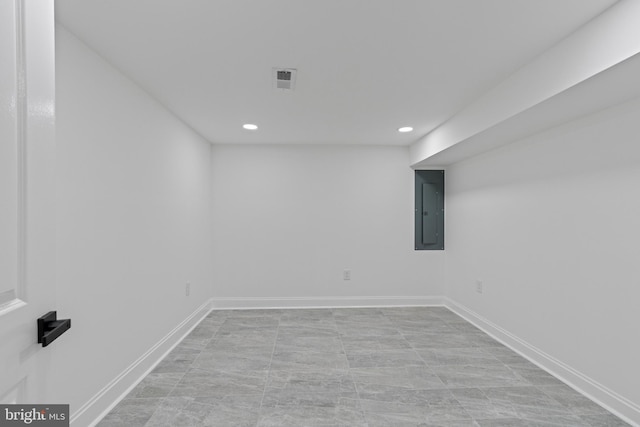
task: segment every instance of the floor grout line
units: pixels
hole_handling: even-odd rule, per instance
[[[265,380],[265,384],[264,384],[262,396],[258,410],[258,418],[256,421],[256,427],[260,424],[260,417],[262,413],[264,399],[266,394],[267,385],[268,385],[271,374],[271,368],[273,363],[273,359],[275,352],[280,331],[280,326],[282,314],[278,319],[278,325],[276,329],[276,333],[270,359],[269,366]]]
[[[367,421],[366,416],[362,407],[362,399],[361,399],[358,387],[353,376],[351,364],[347,355],[346,349],[344,345],[343,337],[338,328],[337,324],[333,310],[331,310],[332,316],[334,320],[335,325],[338,338],[341,344],[342,350],[344,354],[347,361],[347,369],[355,390],[356,391],[357,401],[358,407],[361,414],[365,423],[365,427],[369,425]]]

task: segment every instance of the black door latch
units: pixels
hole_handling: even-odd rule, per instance
[[[38,337],[38,343],[41,343],[43,348],[47,346],[65,332],[71,327],[71,319],[65,319],[57,320],[57,311],[51,311],[37,319]]]

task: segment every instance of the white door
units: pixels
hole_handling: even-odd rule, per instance
[[[55,87],[54,66],[54,18],[53,1],[29,0],[0,0],[0,403],[25,403],[40,404],[53,403],[46,374],[54,368],[50,363],[56,342],[44,348],[37,343],[36,319],[56,307],[55,262],[55,138],[54,91]]]

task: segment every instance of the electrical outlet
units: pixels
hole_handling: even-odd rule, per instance
[[[186,283],[185,288],[185,294],[186,296],[190,296],[190,291],[191,285],[190,283]]]
[[[481,280],[477,279],[476,280],[476,292],[482,294],[483,292],[483,282]]]
[[[346,270],[343,271],[343,280],[347,281],[351,280],[351,270],[346,269]]]

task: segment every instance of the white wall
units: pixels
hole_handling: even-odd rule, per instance
[[[638,245],[640,241],[640,100],[635,100],[564,125],[452,166],[447,173],[447,251],[446,264],[447,296],[640,407],[639,369],[640,343],[638,337],[640,289],[640,266]],[[484,292],[480,294],[475,291],[475,279],[484,280]]]
[[[70,403],[72,413],[210,298],[212,274],[210,228],[210,144],[197,135],[134,84],[96,55],[60,26],[56,32],[58,193],[58,314],[72,319],[72,329],[55,344],[57,360],[52,368],[57,402]],[[191,297],[185,297],[185,282],[191,282]]]
[[[442,296],[444,252],[440,251],[413,251],[413,172],[408,166],[408,149],[399,147],[300,146],[275,145],[265,146],[230,146],[216,145],[213,154],[214,298],[248,298],[250,305],[260,304],[260,298],[274,298],[267,305],[283,305],[287,298],[301,298],[291,304],[341,304],[341,298],[353,298],[345,304],[406,303],[408,299],[376,298],[387,297]],[[352,280],[344,281],[342,275],[344,269],[352,270]]]

